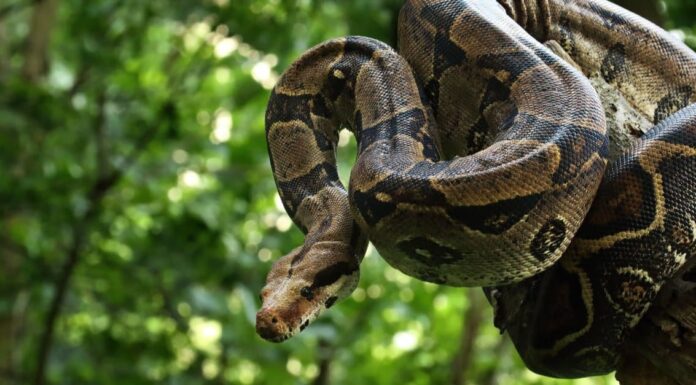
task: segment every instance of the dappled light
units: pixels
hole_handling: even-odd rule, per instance
[[[0,385],[281,384],[344,385],[363,384],[386,385],[470,384],[485,385],[616,385],[613,375],[569,380],[541,376],[527,369],[509,340],[493,324],[493,311],[479,288],[466,289],[426,283],[402,273],[383,260],[371,244],[361,264],[359,286],[343,300],[317,302],[330,308],[298,335],[280,344],[267,342],[256,334],[255,325],[261,291],[272,264],[302,244],[304,236],[284,207],[272,175],[264,127],[268,99],[281,74],[302,52],[323,41],[348,34],[370,36],[396,46],[395,19],[404,0],[255,0],[153,1],[10,0],[0,3],[0,197]],[[688,0],[667,0],[660,18],[673,35],[696,48],[696,12]],[[358,142],[347,126],[336,137],[339,179],[348,187]],[[466,382],[452,380],[462,374]]]

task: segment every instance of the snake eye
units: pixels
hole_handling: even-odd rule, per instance
[[[311,301],[314,297],[314,294],[312,290],[309,286],[305,286],[307,287],[303,287],[300,291],[300,295],[306,299]]]

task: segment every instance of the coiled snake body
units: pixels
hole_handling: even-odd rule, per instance
[[[306,234],[305,244],[276,262],[268,276],[257,321],[257,332],[267,340],[282,341],[304,328],[324,310],[354,289],[368,238],[392,266],[414,277],[436,283],[459,286],[485,286],[499,325],[508,330],[527,365],[540,373],[571,378],[613,371],[622,341],[651,304],[664,282],[690,259],[696,248],[696,104],[696,54],[652,24],[604,0],[407,0],[399,19],[399,54],[381,42],[360,36],[329,41],[309,50],[285,72],[271,94],[266,117],[268,147],[279,193],[289,215]],[[657,125],[644,135],[638,128],[617,127],[638,137],[611,160],[604,109],[587,76],[611,86],[636,115]],[[337,177],[335,154],[339,128],[346,126],[357,136],[359,152],[347,192]]]

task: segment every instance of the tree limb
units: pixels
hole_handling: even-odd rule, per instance
[[[328,385],[329,383],[330,370],[332,359],[333,361],[334,350],[333,346],[326,340],[320,337],[317,348],[317,354],[319,358],[319,372],[317,376],[313,379],[312,385]]]
[[[24,77],[30,82],[35,83],[45,72],[48,66],[48,48],[51,36],[52,29],[55,21],[59,0],[38,0],[35,4],[31,19],[25,54],[25,60],[22,72]]]
[[[480,327],[482,322],[484,301],[481,291],[469,289],[467,292],[468,305],[463,315],[463,322],[460,337],[459,347],[451,366],[452,378],[452,385],[462,385],[466,383],[466,375],[472,362],[472,355]]]
[[[86,243],[87,236],[93,221],[99,216],[103,200],[107,193],[112,190],[156,134],[158,126],[153,126],[143,132],[132,152],[121,167],[112,171],[97,170],[98,176],[87,194],[89,204],[86,212],[72,230],[71,239],[66,258],[58,278],[55,284],[54,295],[49,307],[40,341],[34,380],[33,385],[43,385],[45,381],[47,364],[53,340],[55,325],[59,316],[72,277]],[[97,113],[96,127],[101,127],[104,123],[105,113]],[[97,153],[98,165],[105,166],[106,164],[99,160],[103,155]],[[104,108],[105,98],[99,98],[101,102],[100,109]],[[103,135],[103,130],[96,128],[97,135]]]
[[[622,385],[696,385],[696,261],[691,261],[690,266],[686,266],[679,275],[664,287],[655,303],[633,332],[624,349],[621,362],[616,375]]]

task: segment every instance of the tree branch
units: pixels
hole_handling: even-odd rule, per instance
[[[480,385],[496,385],[496,378],[500,368],[502,360],[495,360],[492,365],[486,370],[481,379]],[[500,338],[493,350],[495,357],[504,357],[509,355],[508,352],[511,346],[511,341],[508,334],[502,334]]]
[[[30,82],[35,83],[45,72],[48,66],[48,48],[50,40],[52,28],[56,17],[59,0],[39,0],[36,3],[31,19],[29,33],[27,40],[24,65],[22,71],[24,77]]]
[[[465,383],[466,375],[469,368],[472,362],[472,355],[478,334],[482,321],[484,300],[480,291],[469,289],[467,291],[468,306],[465,310],[463,316],[462,330],[460,336],[459,348],[453,360],[451,367],[453,385],[461,385]]]
[[[334,349],[330,342],[322,338],[320,338],[318,342],[317,350],[317,354],[319,358],[319,372],[317,376],[313,379],[312,385],[329,385],[330,368],[334,353]]]
[[[635,329],[622,352],[622,358],[616,376],[623,385],[696,385],[696,260],[694,260],[663,288],[657,300]]]
[[[88,209],[78,223],[73,227],[70,244],[66,258],[55,286],[54,295],[47,314],[43,331],[40,338],[36,370],[33,385],[43,385],[45,381],[47,364],[54,336],[55,326],[65,299],[68,287],[76,267],[79,262],[79,257],[86,244],[86,239],[93,221],[99,216],[103,199],[115,186],[146,147],[156,135],[158,126],[152,126],[141,135],[130,155],[121,167],[113,171],[98,170],[96,175],[99,175],[87,193],[87,197],[89,202]],[[100,127],[104,124],[105,115],[103,111],[97,114],[95,130],[97,135],[103,135],[103,131]],[[99,160],[105,155],[97,154],[97,162],[99,166],[105,167],[106,163]],[[98,98],[101,102],[100,111],[104,109],[105,98]],[[103,147],[96,147],[103,150]]]

